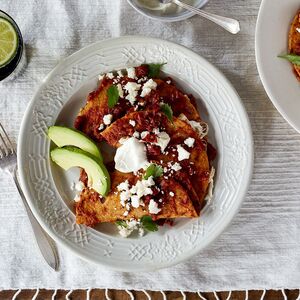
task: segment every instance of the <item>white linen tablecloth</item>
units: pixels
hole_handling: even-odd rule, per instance
[[[251,120],[255,143],[255,166],[253,180],[243,206],[231,225],[212,245],[189,261],[161,271],[136,274],[113,272],[83,261],[60,247],[61,271],[57,273],[48,268],[37,249],[27,217],[13,183],[6,175],[0,174],[0,289],[27,288],[51,288],[56,289],[97,288],[206,291],[217,290],[292,288],[300,288],[300,135],[285,122],[268,99],[261,84],[255,64],[254,41],[255,26],[260,0],[210,0],[205,10],[238,18],[242,29],[239,35],[234,36],[197,16],[178,23],[160,23],[141,16],[129,6],[125,0],[26,0],[1,0],[0,8],[13,16],[21,29],[26,43],[28,64],[22,76],[13,82],[0,85],[0,121],[16,142],[20,125],[25,109],[44,77],[63,58],[91,43],[108,38],[123,35],[142,35],[162,38],[185,45],[209,60],[224,72],[240,94]]]

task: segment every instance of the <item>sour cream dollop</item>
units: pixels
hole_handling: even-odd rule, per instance
[[[136,172],[148,164],[146,153],[146,148],[144,144],[134,137],[131,137],[124,141],[122,145],[117,149],[116,154],[114,159],[115,163],[115,168],[119,171],[125,173]]]

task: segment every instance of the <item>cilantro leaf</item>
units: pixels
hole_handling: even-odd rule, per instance
[[[167,63],[164,63],[160,64],[148,64],[149,71],[148,72],[148,77],[153,78],[157,78],[159,76],[160,72],[162,66],[166,64]]]
[[[158,227],[156,223],[152,220],[151,216],[143,216],[140,221],[144,229],[148,231],[155,232],[153,231],[158,231]]]
[[[116,225],[122,227],[127,228],[127,223],[126,222],[122,220],[119,220],[115,222]]]
[[[115,85],[111,85],[108,89],[107,91],[108,101],[108,106],[109,108],[113,108],[117,103],[119,99],[119,92],[116,86]]]
[[[146,172],[144,176],[144,180],[145,178],[146,180],[150,177],[153,176],[154,178],[159,177],[163,175],[163,168],[160,166],[155,164],[151,164],[148,168],[147,166]]]
[[[285,55],[280,55],[277,57],[285,59],[292,63],[292,64],[300,66],[300,56],[298,55],[292,54],[289,54]]]
[[[173,112],[171,106],[168,104],[163,103],[160,107],[162,112],[166,115],[168,119],[172,122],[173,116]]]

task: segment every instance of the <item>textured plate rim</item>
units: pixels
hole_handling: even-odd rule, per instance
[[[18,147],[17,151],[18,157],[18,162],[21,186],[28,204],[34,215],[44,230],[59,244],[84,260],[100,265],[104,266],[108,269],[119,271],[131,272],[142,271],[153,271],[169,267],[185,261],[189,259],[212,243],[230,224],[239,210],[243,202],[252,179],[254,163],[254,152],[252,131],[248,115],[244,106],[238,94],[235,89],[226,77],[218,69],[205,59],[193,51],[184,46],[171,42],[155,38],[150,38],[142,36],[122,36],[122,37],[103,40],[87,46],[75,52],[58,63],[44,79],[32,98],[27,107],[22,120],[18,140]],[[47,80],[63,65],[67,63],[82,52],[83,52],[108,42],[123,39],[144,39],[155,42],[161,41],[171,46],[175,46],[184,52],[205,64],[222,78],[224,84],[228,86],[235,97],[234,101],[237,106],[238,111],[240,115],[245,122],[245,129],[249,143],[248,149],[249,153],[247,169],[244,172],[244,183],[239,192],[238,199],[234,204],[231,211],[226,214],[226,219],[223,220],[222,225],[214,230],[212,235],[208,237],[202,244],[184,256],[175,259],[169,262],[165,262],[158,266],[152,267],[125,268],[109,265],[106,263],[83,254],[76,250],[58,234],[53,233],[44,220],[40,217],[37,209],[31,199],[29,188],[27,188],[26,175],[22,163],[24,160],[22,147],[25,143],[26,138],[24,134],[26,127],[27,120],[31,118],[30,112],[35,103],[38,94],[47,84]]]

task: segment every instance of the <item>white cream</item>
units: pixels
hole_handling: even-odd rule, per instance
[[[144,167],[148,162],[146,154],[146,148],[144,144],[139,142],[135,137],[132,137],[123,142],[123,143],[117,150],[114,160],[115,162],[115,168],[119,171],[125,173],[136,172],[140,169]]]

